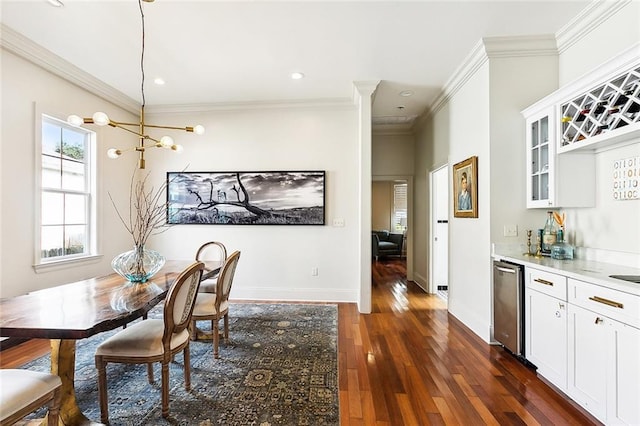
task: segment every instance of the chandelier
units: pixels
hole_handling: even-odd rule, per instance
[[[145,46],[145,27],[144,14],[142,1],[148,2],[152,2],[155,0],[138,0],[141,18],[142,28],[141,61],[140,59],[141,75],[141,92],[140,123],[130,123],[111,120],[105,112],[95,112],[91,118],[83,118],[77,115],[71,115],[67,118],[67,122],[74,126],[79,126],[83,124],[92,124],[100,126],[109,126],[121,129],[134,134],[138,136],[139,142],[137,146],[125,149],[110,148],[107,152],[107,156],[112,159],[117,158],[124,153],[130,151],[139,153],[139,159],[138,166],[141,170],[145,168],[145,160],[144,155],[146,150],[152,148],[163,148],[171,150],[178,153],[184,151],[181,145],[175,144],[173,139],[169,136],[163,136],[159,139],[154,138],[145,133],[145,129],[150,128],[176,130],[180,130],[193,133],[200,135],[204,133],[205,129],[202,125],[179,127],[174,126],[158,125],[149,124],[145,123],[145,94],[144,90],[145,82],[144,60]]]

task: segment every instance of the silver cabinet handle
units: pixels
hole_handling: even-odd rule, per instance
[[[497,270],[502,272],[515,274],[516,272],[515,270],[501,267],[497,266],[496,267]]]

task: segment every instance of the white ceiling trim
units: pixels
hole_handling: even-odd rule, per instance
[[[582,39],[594,29],[607,20],[633,0],[614,0],[608,1],[594,0],[575,17],[562,28],[556,32],[556,36],[559,54],[563,52]]]
[[[523,57],[558,55],[556,37],[552,34],[541,35],[516,37],[486,37],[482,39],[485,51],[489,58],[504,58]]]
[[[535,36],[497,37],[485,37],[480,40],[446,83],[441,93],[427,111],[427,115],[438,111],[455,95],[489,58],[524,57],[557,55],[556,43],[554,35],[537,35]]]
[[[139,103],[111,86],[105,83],[22,35],[4,24],[0,24],[0,46],[22,58],[54,74],[131,113],[138,114],[140,107]]]

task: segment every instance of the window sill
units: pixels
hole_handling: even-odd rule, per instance
[[[97,263],[101,261],[104,255],[90,255],[76,258],[52,261],[40,263],[33,266],[35,273],[41,273],[65,269],[81,264],[90,264]]]

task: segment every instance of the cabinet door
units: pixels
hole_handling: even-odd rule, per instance
[[[554,168],[553,164],[554,156],[555,144],[554,140],[555,132],[553,108],[549,108],[540,113],[527,119],[527,133],[526,137],[527,145],[527,163],[526,167],[527,173],[527,207],[547,207],[554,206],[554,178],[553,174]]]
[[[611,360],[609,364],[608,383],[607,388],[609,392],[607,402],[607,424],[640,425],[640,330],[616,321],[610,321],[611,336],[609,346],[611,350]]]
[[[568,304],[568,381],[567,392],[569,396],[602,422],[606,422],[607,373],[609,369],[607,365],[607,356],[610,332],[609,319],[603,316],[579,307]]]
[[[526,358],[538,368],[537,372],[560,389],[566,392],[567,382],[567,325],[566,302],[531,289],[525,288],[526,302],[525,307],[526,317],[526,343],[525,348]]]

